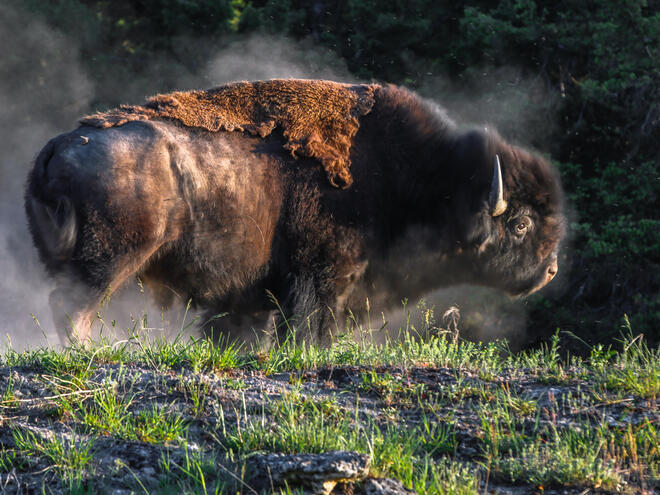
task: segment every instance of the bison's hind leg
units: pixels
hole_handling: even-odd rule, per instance
[[[154,243],[134,246],[124,252],[105,252],[97,247],[98,242],[93,233],[104,230],[96,224],[94,229],[85,229],[93,232],[83,236],[79,240],[78,256],[62,264],[56,279],[56,289],[51,293],[50,304],[55,325],[63,345],[69,343],[73,338],[85,343],[91,339],[91,328],[100,305],[112,295],[128,279],[140,271],[160,246]]]
[[[91,330],[96,314],[97,309],[104,297],[103,293],[85,286],[84,284],[68,281],[64,283],[58,283],[57,288],[52,291],[49,298],[49,303],[60,342],[64,346],[76,341],[87,343],[91,338]]]

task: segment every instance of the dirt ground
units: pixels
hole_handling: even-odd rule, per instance
[[[550,384],[526,370],[509,370],[497,376],[480,377],[478,373],[439,368],[349,367],[267,375],[262,371],[241,370],[219,373],[193,373],[189,371],[156,371],[134,365],[100,365],[91,371],[85,387],[63,393],[62,380],[28,368],[0,368],[0,389],[13,391],[12,404],[0,410],[0,444],[5,453],[16,451],[15,431],[31,432],[37,440],[61,439],[65,445],[83,446],[93,439],[91,466],[81,486],[93,494],[98,487],[111,494],[148,493],[168,484],[170,474],[163,469],[161,459],[168,458],[181,466],[189,452],[219,451],[219,431],[239,430],[257,422],[277,421],[272,409],[284,399],[332,404],[335,414],[361,418],[382,426],[393,425],[409,428],[433,417],[433,421],[450,421],[455,435],[455,448],[449,457],[483,472],[485,463],[483,414],[479,413],[484,401],[493,400],[503,391],[530,406],[529,415],[522,411],[515,419],[523,430],[581,430],[588,424],[605,423],[618,427],[649,422],[660,425],[659,401],[630,396],[595,402],[589,388],[588,377],[568,379],[566,383]],[[130,397],[129,411],[133,414],[155,409],[180,416],[186,425],[185,442],[175,441],[162,443],[125,439],[86,427],[75,417],[63,413],[60,402],[64,396],[74,401],[88,401],[94,384],[114,390],[118,397]],[[0,490],[9,494],[66,493],[70,491],[52,460],[34,450],[31,454],[23,452],[12,464],[5,462],[0,471]],[[486,478],[481,474],[479,492],[510,494],[535,493],[577,494],[598,493],[594,488],[580,486],[538,487],[527,484],[511,484],[494,476]],[[218,463],[218,472],[230,471],[240,464],[243,453],[234,457],[235,463]],[[203,390],[203,403],[193,408],[188,390]],[[640,486],[639,491],[658,494],[659,486]],[[337,490],[360,491],[359,484],[349,488],[339,486]]]

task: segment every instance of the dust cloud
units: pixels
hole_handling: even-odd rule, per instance
[[[552,147],[551,137],[559,121],[557,113],[558,105],[556,93],[549,90],[546,82],[540,74],[523,74],[520,69],[512,67],[499,67],[495,70],[487,69],[475,71],[478,75],[471,78],[470,82],[462,84],[441,76],[430,75],[417,91],[423,95],[441,103],[451,117],[464,124],[483,127],[489,126],[497,129],[502,136],[509,141],[519,145],[549,151]]]
[[[0,21],[0,44],[2,48],[0,60],[0,136],[2,141],[0,159],[0,269],[0,334],[15,347],[56,343],[57,339],[50,329],[51,325],[48,304],[48,295],[52,287],[39,262],[28,231],[23,205],[23,193],[26,176],[37,153],[51,137],[74,125],[76,117],[87,110],[93,91],[93,86],[78,64],[78,50],[65,36],[49,28],[39,20],[31,19],[5,6]],[[41,324],[41,329],[34,320],[33,314]]]
[[[80,116],[109,104],[142,102],[146,96],[175,89],[202,89],[232,81],[290,77],[331,79],[358,83],[337,55],[310,42],[297,42],[277,37],[249,36],[220,47],[203,40],[189,40],[187,45],[204,44],[209,62],[194,70],[167,55],[156,55],[144,64],[139,73],[130,73],[126,67],[97,79],[86,73],[76,42],[34,17],[4,6],[0,24],[0,132],[3,152],[0,156],[0,279],[0,335],[16,349],[58,344],[47,299],[54,285],[43,270],[29,234],[23,204],[25,180],[37,154],[50,138],[74,128]],[[538,99],[539,85],[514,73],[500,73],[483,78],[483,87],[459,88],[440,78],[429,78],[419,92],[446,107],[450,116],[460,121],[496,124],[506,137],[543,147],[544,142],[538,130],[555,119],[531,111],[520,97]],[[425,297],[426,311],[431,307],[438,316],[450,305],[459,305],[463,316],[459,326],[471,337],[484,340],[520,335],[525,325],[525,303],[512,301],[492,291],[461,287],[437,291]],[[153,304],[135,280],[114,296],[108,307],[100,309],[105,336],[124,338],[127,328],[148,329],[158,335],[173,335],[180,332],[195,333],[193,322],[199,315],[186,311],[186,301],[179,299],[172,310],[163,312]],[[410,323],[408,311],[421,329],[423,310],[414,309],[418,302],[411,301],[407,308],[384,315],[393,330]]]
[[[307,78],[330,79],[345,82],[360,82],[350,74],[344,62],[329,50],[302,43],[295,43],[290,40],[260,35],[232,43],[220,53],[216,55],[204,70],[203,75],[212,85],[241,80],[258,80],[276,78]]]

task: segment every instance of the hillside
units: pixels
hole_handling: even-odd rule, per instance
[[[0,370],[0,485],[5,493],[193,493],[318,492],[335,488],[333,493],[405,493],[404,486],[419,493],[656,493],[660,487],[659,419],[660,365],[658,350],[648,350],[641,337],[624,339],[621,352],[594,346],[589,358],[570,357],[559,350],[557,337],[544,349],[512,354],[503,343],[473,344],[443,333],[421,341],[408,332],[400,340],[378,345],[343,338],[328,350],[289,342],[268,353],[242,352],[234,346],[217,347],[204,340],[151,341],[137,335],[115,344],[99,341],[89,348],[43,349],[21,352],[6,351]],[[272,453],[296,454],[338,452],[339,458],[268,456]]]

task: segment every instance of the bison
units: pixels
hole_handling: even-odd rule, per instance
[[[557,273],[557,252],[564,233],[561,184],[555,169],[539,156],[506,142],[493,129],[460,129],[437,106],[400,87],[389,85],[350,85],[324,81],[278,80],[231,84],[210,90],[157,96],[142,106],[129,106],[84,118],[79,128],[51,139],[39,154],[28,179],[25,204],[30,230],[41,259],[57,284],[49,299],[57,329],[64,343],[74,336],[84,341],[90,339],[90,328],[99,303],[131,277],[138,276],[153,292],[159,305],[168,306],[175,292],[212,314],[226,312],[252,324],[268,317],[277,301],[276,337],[294,325],[307,338],[327,343],[337,322],[348,308],[359,306],[370,293],[380,309],[447,284],[467,283],[494,287],[515,296],[525,296],[545,286]]]

